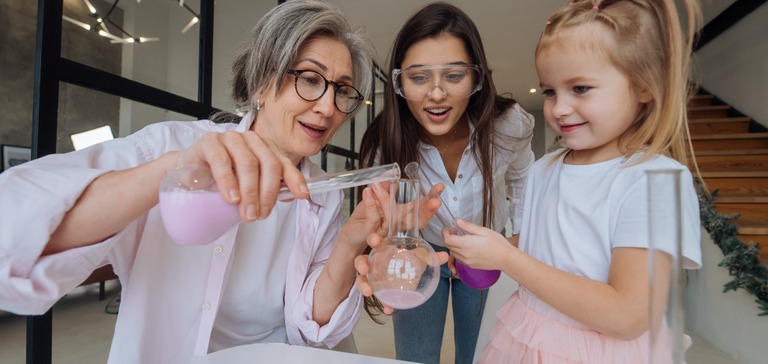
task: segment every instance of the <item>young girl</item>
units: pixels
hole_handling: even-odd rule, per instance
[[[691,270],[701,266],[699,208],[691,174],[687,168],[684,139],[687,133],[686,109],[689,43],[685,43],[673,1],[605,1],[588,0],[575,2],[550,16],[536,51],[536,66],[545,98],[544,113],[549,124],[564,138],[567,147],[544,157],[531,167],[523,194],[521,235],[506,240],[494,231],[460,220],[459,226],[472,235],[460,237],[444,232],[444,241],[454,257],[477,269],[501,269],[522,286],[497,313],[499,321],[493,329],[491,340],[485,349],[479,363],[647,363],[649,347],[647,250],[648,242],[648,190],[646,170],[680,169],[683,177],[683,266]],[[690,28],[687,33],[692,35],[698,9],[695,0],[685,0]]]
[[[395,42],[389,64],[393,82],[386,85],[383,109],[366,131],[361,147],[361,167],[398,162],[401,167],[418,160],[423,171],[433,183],[446,185],[443,200],[454,215],[501,233],[510,214],[506,199],[518,200],[522,193],[523,181],[534,158],[530,145],[534,119],[512,99],[498,96],[489,70],[479,32],[470,18],[454,5],[435,3],[422,8],[404,24]],[[447,264],[443,264],[438,289],[426,303],[416,308],[397,312],[393,317],[397,359],[425,363],[439,363],[449,295],[452,300],[456,349],[456,363],[472,363],[487,291],[472,289],[454,277]],[[422,232],[424,239],[432,244],[436,251],[446,251],[440,231],[444,227],[434,218]],[[515,219],[515,230],[521,220]]]

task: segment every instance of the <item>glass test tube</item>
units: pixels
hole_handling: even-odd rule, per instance
[[[400,169],[397,163],[384,165],[351,171],[346,171],[338,173],[314,177],[310,178],[306,180],[310,193],[319,193],[349,188],[386,181],[394,181],[400,178]],[[282,200],[294,198],[293,195],[283,183],[278,195],[278,200]]]
[[[684,276],[682,268],[682,229],[681,170],[651,170],[646,172],[648,177],[649,209],[649,239],[648,260],[649,282],[649,314],[650,348],[649,363],[655,364],[664,363],[684,364],[683,340],[684,320]]]

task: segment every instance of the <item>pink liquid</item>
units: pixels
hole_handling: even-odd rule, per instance
[[[171,238],[179,244],[192,246],[205,245],[217,239],[227,231],[242,221],[238,209],[238,205],[226,202],[217,192],[199,191],[187,191],[178,189],[171,192],[160,192],[159,201],[161,215],[165,228]]]
[[[427,299],[424,295],[418,292],[394,289],[385,289],[375,292],[374,294],[381,302],[393,308],[402,310],[414,308],[424,303]]]

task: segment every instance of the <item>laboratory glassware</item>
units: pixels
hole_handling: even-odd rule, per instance
[[[440,207],[435,215],[443,226],[446,226],[461,236],[467,234],[457,226],[456,219],[449,210],[446,204],[435,190],[431,182],[424,172],[420,168],[418,162],[412,162],[405,166],[404,172],[410,178],[419,180],[422,194],[428,198],[438,198],[442,201]],[[481,290],[488,288],[497,282],[501,274],[501,270],[485,270],[472,268],[457,259],[455,262],[457,273],[463,283],[472,288]]]
[[[209,167],[205,166],[183,166],[168,173],[161,182],[159,197],[160,211],[163,223],[170,237],[179,244],[193,246],[204,245],[212,242],[243,221],[239,213],[238,204],[230,204],[221,197]],[[397,181],[400,177],[400,170],[397,163],[313,177],[306,180],[310,193],[313,194],[343,189],[385,181]],[[278,201],[295,198],[283,183],[278,196]]]
[[[649,288],[649,319],[650,343],[649,364],[684,364],[684,281],[685,277],[682,267],[682,229],[681,170],[646,170],[648,182],[649,243],[648,256]]]
[[[440,266],[436,253],[429,243],[420,238],[418,228],[418,219],[420,203],[419,180],[401,179],[390,186],[389,225],[389,233],[377,248],[373,249],[368,258],[370,268],[367,278],[373,289],[373,294],[383,303],[396,309],[404,310],[416,307],[427,301],[435,291],[439,282]]]

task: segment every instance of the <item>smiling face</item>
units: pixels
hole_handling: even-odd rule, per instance
[[[322,97],[315,101],[306,101],[297,94],[294,75],[277,75],[285,78],[279,93],[275,95],[276,81],[270,84],[269,88],[254,97],[254,102],[258,99],[262,106],[251,129],[263,138],[270,140],[296,164],[302,157],[316,155],[329,141],[344,121],[346,116],[336,108],[334,98],[335,90],[333,85],[329,85]],[[341,85],[353,85],[353,68],[350,52],[342,42],[325,37],[318,37],[305,42],[300,48],[295,61],[290,68],[294,70],[312,70]]]
[[[540,51],[536,58],[536,67],[540,82],[540,86],[545,96],[544,114],[550,126],[562,136],[568,147],[574,150],[570,155],[572,161],[587,164],[609,160],[622,155],[619,146],[619,138],[635,120],[642,108],[642,104],[650,101],[646,93],[637,92],[627,77],[612,64],[604,52],[578,45],[581,39],[597,39],[592,37],[607,37],[597,32],[609,32],[596,22],[571,29],[558,40]]]
[[[449,93],[445,95],[438,87],[434,87],[431,94],[424,93],[423,98],[414,100],[408,99],[407,104],[411,113],[428,134],[434,136],[443,136],[451,130],[465,113],[470,98],[456,98]],[[449,34],[444,34],[434,38],[425,38],[413,44],[406,53],[401,65],[403,69],[421,66],[452,65],[473,65],[473,60],[466,50],[464,43],[458,38]]]

